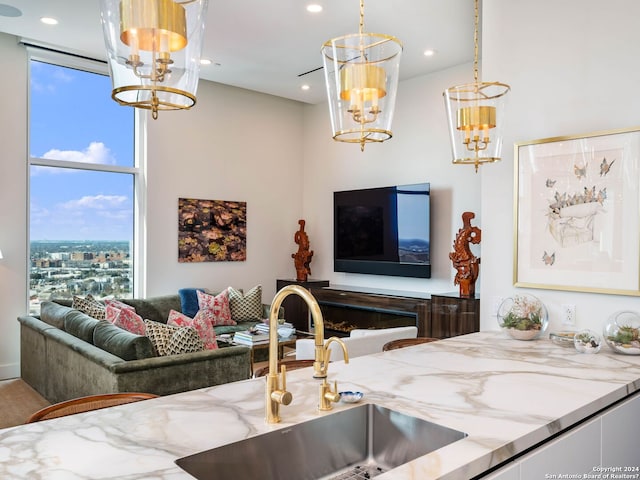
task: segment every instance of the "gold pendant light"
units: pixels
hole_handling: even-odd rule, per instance
[[[195,104],[204,29],[204,20],[208,0],[101,0],[101,15],[110,72],[113,87],[112,98],[120,104],[151,110],[153,119],[157,118],[159,110],[189,109]]]
[[[342,36],[327,41],[322,47],[324,69],[334,140],[351,143],[359,143],[363,151],[366,142],[382,142],[392,137],[391,125],[396,95],[402,46],[401,42],[394,37],[382,34],[363,33],[364,27],[364,0],[360,0],[360,16],[359,33]]]
[[[474,24],[474,83],[451,87],[444,92],[445,104],[447,112],[454,164],[473,164],[477,173],[480,164],[499,161],[502,147],[502,130],[504,123],[505,95],[511,90],[509,85],[497,82],[478,82],[478,44],[479,0],[474,0],[475,5]]]

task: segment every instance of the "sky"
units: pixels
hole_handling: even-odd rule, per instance
[[[30,131],[30,155],[34,157],[111,165],[134,166],[134,108],[121,106],[111,99],[111,81],[109,77],[39,62],[31,61]],[[133,176],[128,174],[82,171],[48,167],[30,166],[30,240],[133,240]]]

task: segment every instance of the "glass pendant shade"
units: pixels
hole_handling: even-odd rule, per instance
[[[451,87],[443,92],[448,120],[448,124],[454,164],[467,164],[474,165],[476,173],[480,164],[496,162],[501,159],[503,136],[504,116],[506,95],[510,89],[509,85],[497,82],[481,82],[478,75],[479,31],[479,0],[474,0],[474,62],[473,66],[474,78],[473,83]]]
[[[498,161],[501,157],[506,93],[511,89],[508,85],[496,82],[491,83],[483,82],[451,87],[444,92],[445,105],[448,119],[449,131],[452,148],[454,164],[473,164],[477,170],[480,164]]]
[[[358,33],[335,38],[326,42],[322,49],[325,76],[334,141],[360,143],[362,151],[366,142],[382,142],[392,137],[391,127],[398,83],[400,58],[403,49],[401,42],[394,37],[382,34]]]
[[[204,31],[204,22],[208,0],[101,0],[101,16],[110,73],[113,87],[112,98],[120,104],[151,110],[153,118],[157,118],[159,110],[190,109],[196,102],[196,94],[199,77],[200,61]]]

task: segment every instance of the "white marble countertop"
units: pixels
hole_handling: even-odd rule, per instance
[[[329,381],[338,380],[340,390],[359,390],[365,393],[364,401],[378,404],[468,433],[468,437],[379,476],[379,480],[450,479],[471,478],[575,423],[640,389],[640,357],[612,353],[606,346],[596,355],[581,354],[572,349],[555,345],[547,339],[527,342],[510,339],[500,332],[481,332],[414,347],[354,358],[349,364],[332,363],[329,369]],[[331,413],[317,413],[318,381],[311,378],[310,369],[289,372],[287,386],[294,398],[292,404],[281,408],[282,423],[270,426],[264,422],[264,379],[249,380],[23,426],[0,430],[0,478],[80,480],[89,479],[143,479],[168,480],[193,478],[173,463],[178,458]],[[338,402],[332,412],[349,407]]]

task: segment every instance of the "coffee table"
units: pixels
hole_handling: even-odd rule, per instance
[[[218,338],[218,342],[219,346],[243,346],[251,349],[251,373],[253,376],[253,369],[254,363],[268,360],[269,342],[261,342],[250,345],[243,343],[237,343],[233,341],[233,338],[225,339]],[[295,347],[296,340],[299,338],[305,338],[304,334],[300,336],[294,335],[284,338],[278,338],[278,360],[281,360],[284,356],[284,351],[285,347]]]

